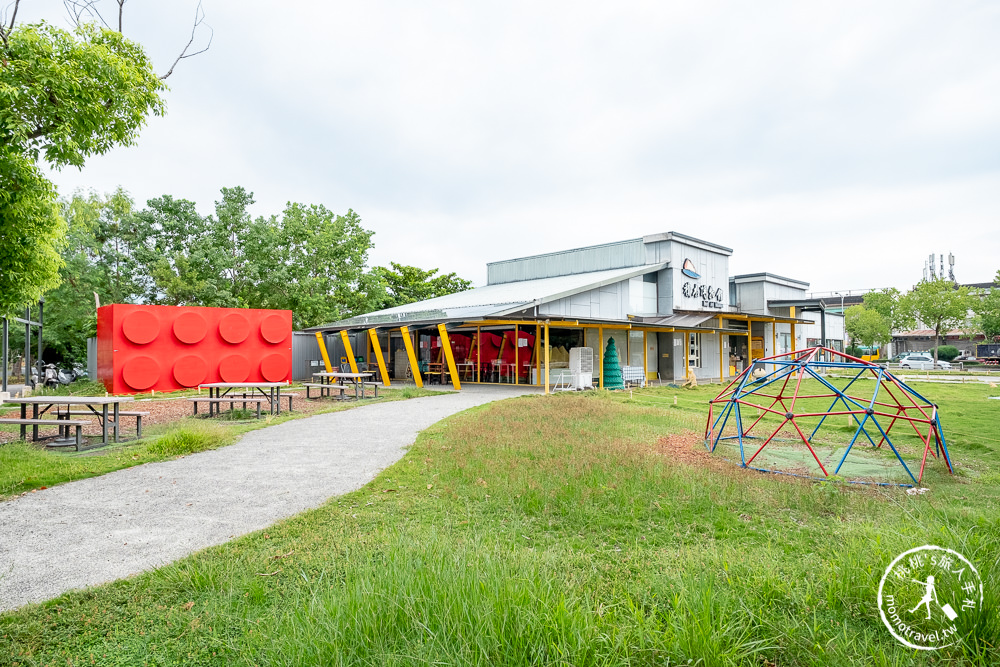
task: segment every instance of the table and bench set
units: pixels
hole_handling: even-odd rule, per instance
[[[3,403],[20,406],[20,418],[0,418],[0,424],[19,425],[21,439],[26,440],[28,426],[32,428],[32,441],[39,441],[39,427],[56,427],[59,431],[58,438],[50,443],[51,447],[74,446],[77,451],[109,444],[109,435],[117,444],[121,431],[120,427],[122,418],[134,418],[136,422],[136,438],[142,438],[142,418],[151,413],[143,411],[122,411],[121,405],[135,400],[130,396],[36,396],[6,399]],[[281,414],[282,399],[287,399],[287,409],[292,412],[292,400],[300,394],[280,392],[285,382],[217,382],[200,385],[209,390],[209,397],[188,397],[197,416],[199,405],[207,405],[209,417],[222,413],[221,404],[229,404],[231,411],[237,406],[255,409],[257,418],[261,417],[262,405],[266,404],[270,414]],[[312,399],[335,394],[342,400],[349,399],[344,393],[353,388],[355,399],[364,398],[365,387],[374,387],[376,399],[378,394],[378,383],[366,382],[374,373],[313,373],[320,382],[304,383],[307,398]],[[82,429],[93,422],[75,417],[96,417],[101,427],[101,441],[89,445],[83,438]],[[54,415],[55,419],[43,418],[45,414]],[[26,411],[31,405],[31,417]]]
[[[0,418],[0,424],[20,425],[20,435],[22,440],[26,439],[27,426],[32,426],[32,441],[39,440],[39,427],[58,427],[59,438],[51,444],[55,446],[75,446],[77,452],[89,448],[82,438],[82,427],[92,424],[90,420],[70,419],[79,416],[95,416],[102,428],[101,441],[93,447],[109,444],[109,432],[115,443],[119,441],[121,418],[127,417],[136,419],[136,435],[141,438],[142,418],[151,413],[140,411],[121,411],[121,404],[133,401],[133,397],[40,396],[5,399],[4,403],[20,405],[20,418]],[[55,420],[41,418],[54,407]],[[26,415],[29,404],[32,408],[31,418]]]

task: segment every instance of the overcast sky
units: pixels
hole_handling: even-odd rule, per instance
[[[150,121],[136,147],[122,148],[54,176],[62,195],[78,187],[108,192],[120,184],[140,202],[164,194],[194,200],[204,214],[212,211],[220,187],[242,185],[256,194],[255,215],[279,213],[288,201],[323,204],[337,212],[354,209],[375,235],[371,263],[441,267],[483,284],[486,262],[675,230],[732,248],[731,274],[765,271],[808,281],[816,292],[914,284],[929,252],[956,254],[956,277],[963,282],[989,281],[1000,266],[1000,2],[601,2],[260,2],[256,0],[204,0],[206,20],[215,30],[210,51],[180,64],[169,81],[168,114]],[[163,72],[188,37],[195,1],[132,2],[126,4],[125,33],[145,46]],[[23,0],[21,14],[67,25],[60,1]]]

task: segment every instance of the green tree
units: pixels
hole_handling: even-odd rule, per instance
[[[899,331],[913,328],[914,324],[913,314],[900,291],[895,288],[886,288],[867,293],[864,297],[863,305],[867,309],[875,312],[882,316],[891,331]]]
[[[60,256],[65,228],[55,203],[55,188],[42,175],[31,159],[4,146],[0,146],[0,314],[8,315],[20,307],[36,301],[49,289],[57,285],[59,280]]]
[[[889,325],[885,317],[878,312],[869,309],[862,305],[854,305],[845,310],[845,328],[853,343],[860,342],[862,346],[869,348],[886,344],[891,340],[891,335]]]
[[[935,331],[935,361],[937,361],[936,349],[939,345],[941,333],[967,324],[969,319],[969,310],[975,306],[975,297],[971,295],[969,287],[957,286],[948,279],[936,279],[938,280],[920,281],[903,299],[904,305],[921,323]]]
[[[66,227],[56,212],[56,192],[37,164],[40,159],[51,167],[82,166],[87,157],[106,152],[116,145],[132,145],[149,114],[162,115],[165,106],[160,94],[165,88],[142,49],[117,32],[84,23],[71,32],[46,24],[15,25],[17,6],[16,1],[9,24],[0,26],[0,240],[0,311],[8,312],[35,299],[58,282],[59,250]]]
[[[980,333],[989,341],[993,340],[1000,336],[1000,269],[994,279],[994,285],[989,290],[979,294],[978,299],[973,309],[975,313],[973,320],[973,328],[975,332]]]
[[[290,308],[294,313],[293,324],[299,328],[317,325],[368,311],[371,283],[365,271],[373,233],[362,226],[360,216],[351,209],[344,215],[334,214],[323,206],[289,203],[281,216],[278,235],[280,239],[280,269],[272,274],[272,285],[268,291],[270,307]]]
[[[373,276],[380,282],[384,290],[384,295],[380,295],[378,309],[394,307],[470,289],[473,285],[470,281],[460,278],[454,273],[438,275],[438,269],[423,270],[417,267],[390,262],[390,267],[375,267],[372,271]]]

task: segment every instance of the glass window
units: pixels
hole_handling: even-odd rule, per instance
[[[700,352],[701,348],[701,334],[692,332],[688,333],[688,368],[701,368],[701,356]]]

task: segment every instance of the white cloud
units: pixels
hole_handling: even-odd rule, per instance
[[[193,199],[207,213],[222,186],[241,184],[257,193],[259,214],[278,212],[288,200],[322,203],[335,210],[355,209],[377,234],[373,260],[437,266],[481,281],[487,261],[673,229],[733,247],[736,271],[766,270],[810,281],[819,290],[912,284],[928,252],[955,252],[959,279],[988,280],[1000,265],[996,214],[1000,181],[1000,8],[994,3],[664,3],[454,3],[450,2],[274,3],[206,0],[206,12],[217,34],[211,52],[181,64],[170,81],[168,116],[151,121],[138,146],[93,159],[82,173],[64,172],[55,177],[63,190],[78,184],[108,190],[121,183],[140,200],[166,193]],[[129,4],[126,26],[165,65],[185,38],[193,6]]]

